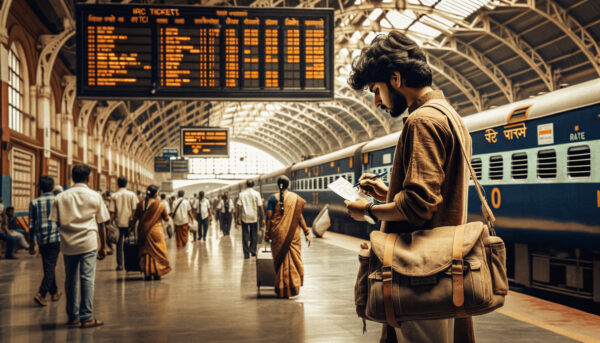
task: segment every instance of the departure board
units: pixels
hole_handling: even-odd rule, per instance
[[[181,151],[183,157],[229,157],[229,151],[228,128],[187,127],[180,130]]]
[[[333,9],[321,9],[217,7],[112,4],[76,4],[77,33],[77,90],[79,98],[106,99],[180,99],[277,100],[313,100],[333,98]]]

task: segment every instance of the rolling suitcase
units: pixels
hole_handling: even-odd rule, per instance
[[[259,298],[261,296],[260,291],[260,287],[274,287],[275,278],[276,276],[274,264],[271,250],[266,243],[262,249],[261,247],[257,253],[256,260],[257,286],[257,294]]]
[[[141,272],[139,254],[139,249],[137,239],[137,233],[135,227],[125,238],[123,246],[124,267],[126,272],[135,271]]]

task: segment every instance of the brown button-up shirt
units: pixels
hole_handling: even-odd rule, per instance
[[[468,179],[468,172],[457,136],[453,131],[446,115],[434,108],[425,106],[431,99],[444,99],[442,91],[431,91],[422,96],[410,106],[409,113],[396,148],[387,198],[387,202],[395,202],[398,209],[408,219],[404,221],[383,221],[382,231],[399,233],[448,225],[458,225],[466,222]],[[469,159],[471,155],[471,141],[468,131],[461,120],[459,120],[465,141],[463,142]]]

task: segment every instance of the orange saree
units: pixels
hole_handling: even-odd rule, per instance
[[[159,277],[166,274],[171,270],[167,254],[167,249],[163,232],[162,221],[169,219],[165,206],[159,201],[154,199],[150,199],[147,207],[144,211],[145,201],[140,202],[136,210],[136,217],[140,222],[138,228],[138,239],[140,262],[140,267],[147,278],[154,275]]]
[[[273,212],[271,220],[270,230],[268,234],[272,241],[271,246],[276,271],[275,290],[279,297],[290,297],[299,294],[300,288],[303,284],[304,271],[301,253],[301,246],[300,223],[303,219],[302,214],[302,210],[305,204],[305,200],[293,192],[287,192],[284,198],[284,212],[283,217],[281,214],[278,193],[276,197],[278,201]]]

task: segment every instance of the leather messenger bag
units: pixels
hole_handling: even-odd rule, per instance
[[[503,306],[508,289],[506,270],[506,253],[504,243],[501,238],[497,237],[493,228],[495,218],[484,197],[483,190],[469,161],[461,138],[460,145],[482,205],[482,211],[486,224],[479,222],[473,222],[461,225],[440,227],[398,234],[375,231],[370,234],[371,249],[363,249],[359,254],[360,265],[355,288],[355,301],[357,313],[362,318],[398,327],[402,321],[455,318],[484,314]],[[458,114],[444,102],[434,101],[428,102],[425,106],[436,108],[447,116],[453,131],[460,139],[462,132],[457,122]]]

